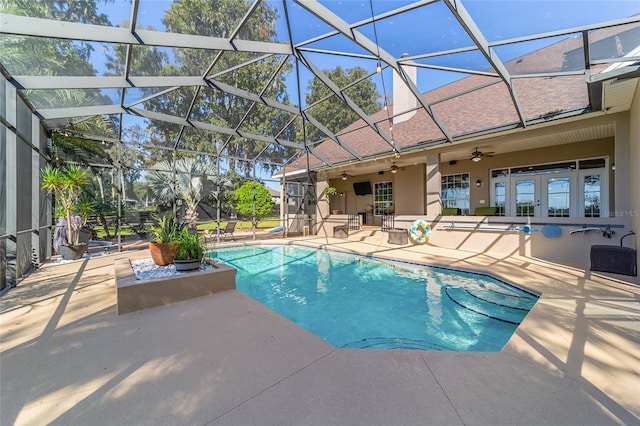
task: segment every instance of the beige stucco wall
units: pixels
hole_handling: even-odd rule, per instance
[[[630,175],[630,183],[629,187],[631,228],[636,232],[635,241],[635,246],[637,249],[639,244],[640,224],[640,84],[637,84],[635,94],[629,113],[630,121]],[[637,253],[637,264],[640,265],[640,250]],[[636,282],[640,284],[640,277],[636,277]]]
[[[336,188],[338,195],[329,197],[330,205],[330,210],[339,210],[346,214],[354,214],[365,211],[365,206],[373,203],[373,195],[356,196],[353,187],[353,183],[369,181],[373,191],[374,183],[392,181],[394,190],[394,200],[396,211],[401,211],[406,214],[415,214],[422,215],[424,207],[425,180],[424,163],[410,166],[402,167],[394,174],[386,170],[381,173],[373,173],[355,176],[349,176],[347,180],[331,179],[328,184]],[[320,191],[322,182],[319,182],[317,187]]]
[[[356,197],[352,187],[353,183],[368,180],[372,183],[390,180],[394,182],[394,194],[396,205],[396,228],[407,228],[413,220],[420,218],[427,219],[432,225],[432,236],[429,243],[438,246],[476,252],[489,251],[506,255],[517,254],[572,263],[588,269],[590,262],[590,249],[592,245],[619,245],[621,236],[632,230],[640,233],[640,85],[637,89],[630,111],[611,115],[596,115],[588,119],[590,124],[599,123],[613,123],[616,132],[615,137],[606,138],[487,157],[476,163],[466,159],[457,161],[455,165],[434,162],[431,174],[436,175],[470,172],[471,188],[471,212],[477,207],[490,206],[490,169],[494,168],[520,166],[602,156],[609,157],[609,205],[610,217],[596,218],[549,218],[539,217],[529,218],[481,217],[442,217],[438,215],[428,215],[426,192],[440,190],[428,188],[429,164],[421,164],[405,168],[394,175],[386,171],[383,175],[373,174],[351,177],[347,181],[337,180],[329,182],[345,195],[337,200],[338,208],[347,213],[356,213],[363,210],[365,205],[373,202],[373,196]],[[501,228],[516,227],[530,224],[536,230],[530,234],[484,230],[451,230],[445,229],[453,223],[472,228],[476,226]],[[611,239],[606,238],[599,232],[570,234],[572,230],[585,226],[602,227],[610,224],[615,232]],[[532,135],[543,135],[581,127],[578,121],[533,130]],[[548,238],[540,232],[546,223],[561,226],[561,238]],[[634,241],[627,237],[624,246],[638,246],[637,235]],[[430,158],[437,158],[439,150],[429,151]],[[329,232],[334,224],[330,218],[327,228]],[[335,217],[336,223],[345,222],[344,218]],[[477,179],[481,180],[480,189],[474,185]],[[615,163],[617,170],[611,171],[611,165]],[[625,278],[638,282],[639,278]]]
[[[394,197],[396,212],[401,212],[408,215],[420,215],[424,214],[424,198],[426,182],[425,171],[425,164],[419,164],[417,165],[404,167],[399,170],[394,177]]]
[[[479,162],[475,163],[469,159],[457,161],[455,165],[440,163],[440,173],[444,175],[460,173],[469,173],[471,185],[470,196],[471,215],[476,207],[485,207],[491,205],[490,196],[490,170],[496,168],[521,166],[600,156],[608,156],[611,162],[614,158],[614,149],[615,145],[614,138],[602,139],[516,152],[490,157],[485,157]],[[613,173],[609,174],[610,185],[610,207],[614,206]],[[478,189],[475,184],[477,180],[481,180],[481,185]]]

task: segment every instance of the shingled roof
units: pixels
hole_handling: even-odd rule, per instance
[[[567,38],[523,56],[504,63],[505,67],[513,77],[513,86],[519,99],[527,126],[555,119],[560,115],[577,115],[591,111],[585,71],[582,36]],[[462,140],[484,132],[492,132],[519,127],[521,123],[507,86],[500,78],[480,74],[471,75],[422,94],[424,99],[444,124],[455,140]],[[309,158],[304,155],[287,166],[287,174],[294,170],[326,168],[356,160],[348,150],[340,146],[340,142],[346,143],[364,159],[394,155],[394,148],[362,120],[358,120],[338,133],[339,142],[327,139],[311,147]],[[390,128],[390,118],[394,113],[392,104],[388,109],[379,111],[370,116],[379,128],[392,135],[394,146],[400,151],[442,144],[447,142],[446,137],[424,109],[420,108],[413,117]],[[611,42],[616,44],[615,52],[621,56],[637,47],[640,36],[640,24],[635,23],[629,25],[600,29],[589,34],[592,57],[598,57],[599,47],[610,52]],[[591,75],[595,75],[605,69],[607,65],[595,65],[590,68]],[[548,76],[531,76],[531,74],[573,72],[577,73]],[[527,78],[516,78],[527,74]]]

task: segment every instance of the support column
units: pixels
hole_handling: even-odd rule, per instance
[[[16,89],[5,80],[1,81],[5,86],[5,118],[8,124],[11,128],[6,127],[4,132],[5,140],[0,142],[5,143],[5,162],[1,165],[4,167],[5,183],[5,190],[4,229],[3,233],[9,236],[5,241],[4,253],[5,257],[6,279],[6,285],[13,288],[16,284],[17,274],[16,264],[17,260],[17,208],[18,204],[17,195],[17,137],[16,133],[17,122]]]
[[[631,146],[632,144],[630,132],[631,123],[627,114],[619,114],[615,122],[615,158],[614,162],[616,167],[614,174],[614,178],[615,184],[613,209],[617,216],[625,216],[625,212],[631,212],[631,202],[630,189],[627,184],[631,182]],[[634,168],[638,167],[634,164]]]
[[[640,168],[636,165],[640,164],[640,85],[638,85],[629,111],[629,142],[630,150],[629,161],[633,166],[630,171],[629,187],[626,189],[630,197],[631,228],[636,232],[635,236],[626,238],[635,238],[635,246],[637,249],[640,245]],[[637,265],[640,265],[640,250],[636,250]],[[640,283],[640,275],[634,278],[636,283]],[[616,186],[623,186],[618,180]],[[617,143],[616,141],[616,158],[617,156]]]
[[[319,176],[316,185],[316,192],[317,196],[316,211],[317,217],[321,219],[324,218],[330,214],[330,207],[329,198],[325,193],[324,195],[324,191],[329,185],[328,180],[323,176]]]
[[[39,173],[40,175],[40,155],[38,150],[31,150],[31,168],[32,172],[31,177],[31,229],[35,230],[31,232],[32,263],[38,267],[42,262],[40,247],[40,222],[42,205]],[[40,121],[37,116],[32,115],[31,125],[32,143],[35,147],[40,147]]]
[[[426,215],[428,219],[433,219],[440,215],[442,206],[441,199],[441,174],[439,170],[440,154],[433,154],[427,154],[426,163]]]

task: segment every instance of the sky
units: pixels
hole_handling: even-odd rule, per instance
[[[465,6],[488,41],[492,42],[628,17],[640,13],[640,1],[634,0],[462,0]],[[396,16],[378,21],[375,27],[371,24],[358,28],[364,35],[377,42],[380,48],[398,58],[404,53],[412,55],[468,46],[473,42],[452,15],[444,2],[437,2],[402,16]],[[320,2],[349,23],[371,18],[372,11],[376,15],[413,2],[404,0],[329,0]],[[287,5],[291,23],[294,44],[327,33],[332,28],[290,0]],[[158,30],[165,30],[162,20],[164,10],[171,4],[171,0],[139,0],[138,24],[144,28],[151,26]],[[479,52],[458,54],[427,60],[430,64],[478,70],[489,69],[488,62]],[[309,53],[309,58],[322,69],[330,69],[339,65],[343,67],[361,66],[372,72],[376,66],[376,61],[315,53]],[[423,92],[464,77],[468,74],[419,69],[417,86]],[[496,52],[503,62],[519,57],[558,41],[561,37],[497,47]],[[121,23],[130,18],[131,0],[114,0],[101,5],[101,11],[107,14],[113,23]],[[360,53],[367,53],[341,35],[309,45],[315,49],[338,50]],[[270,5],[278,10],[281,17],[277,24],[278,41],[288,42],[288,34],[281,0],[266,0]],[[374,76],[380,94],[391,91],[392,71],[388,69]],[[297,104],[298,96],[296,73],[292,72],[286,80],[291,100]],[[304,92],[313,75],[303,67],[301,73],[302,106],[304,106]],[[99,74],[105,65],[96,63]]]
[[[640,0],[556,0],[552,1],[528,0],[467,0],[463,3],[489,42],[596,23],[640,14]],[[373,24],[358,29],[366,36],[373,40],[377,39],[381,48],[398,58],[404,53],[411,55],[444,49],[468,46],[471,41],[462,28],[451,15],[442,1],[422,8],[404,16],[396,16],[379,21],[374,29]],[[409,4],[407,0],[328,0],[320,3],[350,23],[370,18],[372,6],[375,15]],[[294,25],[292,30],[295,43],[323,34],[331,30],[326,24],[308,13],[295,3],[288,2],[288,13]],[[138,24],[145,28],[150,25],[158,30],[165,30],[162,20],[164,10],[171,4],[172,0],[139,0]],[[376,67],[375,61],[319,54],[308,54],[324,70],[340,65],[344,67],[359,66],[372,70]],[[503,62],[526,54],[558,39],[552,39],[496,48],[498,55]],[[462,54],[440,59],[439,64],[464,68],[484,69],[488,66],[481,54]],[[465,75],[421,71],[418,76],[418,86],[421,91],[427,91]],[[131,0],[114,0],[103,5],[101,9],[115,24],[130,18]],[[314,48],[333,50],[342,49],[357,53],[365,53],[362,49],[346,41],[344,37],[333,38],[313,44]],[[277,24],[279,41],[289,41],[281,0],[266,0],[270,5],[277,9],[281,17]],[[286,81],[292,90],[290,99],[298,100],[295,72]],[[303,93],[313,75],[308,71],[301,70]],[[390,87],[391,71],[387,70],[382,76]],[[382,81],[378,78],[376,82],[382,94]]]

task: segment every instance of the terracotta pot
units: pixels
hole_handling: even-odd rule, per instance
[[[149,242],[149,248],[151,255],[152,259],[156,265],[161,266],[165,266],[174,263],[174,253],[178,243],[163,243]]]
[[[188,260],[175,260],[175,265],[176,271],[182,272],[199,270],[199,269],[201,262],[199,259],[190,259]]]

